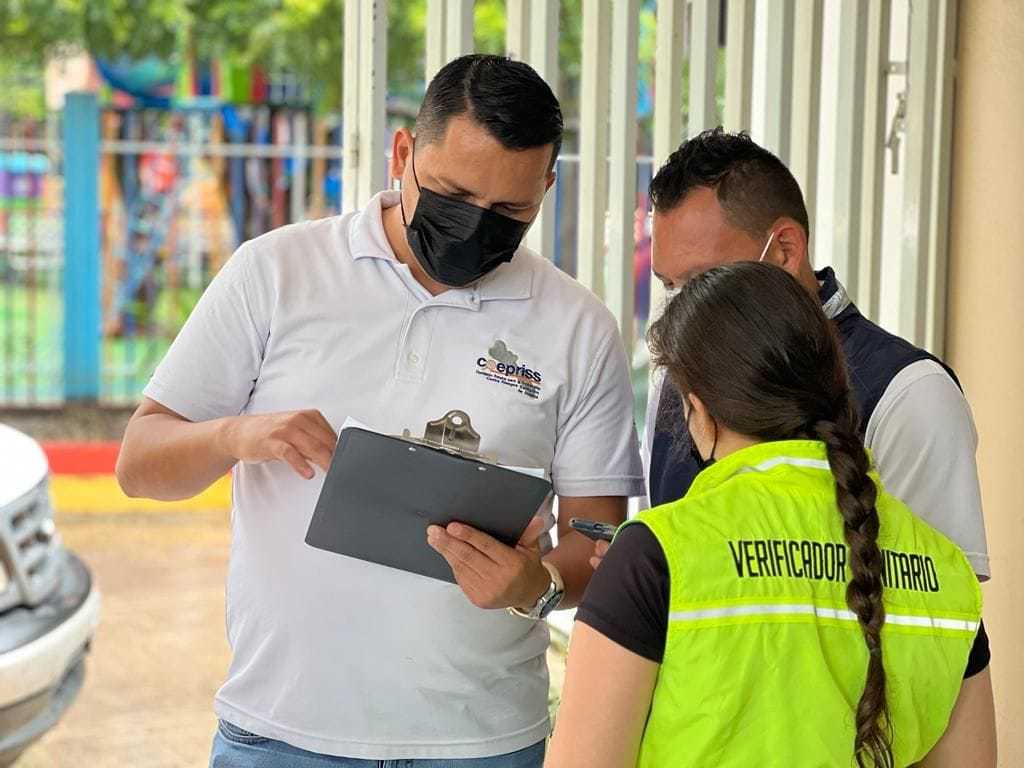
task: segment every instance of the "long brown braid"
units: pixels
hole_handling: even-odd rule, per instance
[[[886,618],[882,598],[882,556],[878,546],[879,520],[876,508],[877,487],[869,476],[870,462],[858,432],[859,419],[837,335],[813,296],[784,271],[772,265],[743,262],[714,268],[688,281],[647,333],[654,364],[665,369],[682,396],[694,393],[718,423],[742,435],[764,440],[811,438],[823,440],[835,484],[837,506],[844,522],[844,535],[850,551],[851,578],[845,600],[857,618],[869,653],[865,685],[856,709],[853,752],[860,768],[892,768],[893,760],[881,631]]]

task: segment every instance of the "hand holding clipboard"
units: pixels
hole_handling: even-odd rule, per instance
[[[394,437],[351,426],[343,428],[305,539],[313,547],[454,583],[455,579],[447,560],[427,544],[426,528],[459,522],[485,533],[510,547],[514,547],[552,488],[549,481],[492,463],[466,446],[479,439],[465,414],[454,410],[440,420],[431,422],[422,440],[406,436]]]

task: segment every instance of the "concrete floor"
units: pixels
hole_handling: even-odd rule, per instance
[[[176,768],[206,765],[215,722],[212,710],[212,698],[227,669],[230,654],[225,640],[223,595],[229,539],[226,513],[189,512],[176,514],[60,514],[56,521],[66,543],[89,564],[103,594],[101,622],[88,660],[84,689],[62,721],[18,761],[17,768],[103,768],[114,767]]]
[[[67,545],[89,564],[103,594],[101,622],[87,664],[85,685],[75,704],[60,723],[18,761],[17,768],[185,768],[207,766],[210,743],[216,723],[212,710],[212,699],[226,672],[230,656],[225,637],[223,600],[229,540],[227,512],[182,512],[176,513],[104,514],[58,514],[57,525]],[[560,690],[563,673],[561,654],[550,652],[553,691]]]

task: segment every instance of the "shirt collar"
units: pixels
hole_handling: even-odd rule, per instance
[[[369,201],[363,209],[355,214],[349,228],[349,249],[353,259],[375,258],[395,262],[399,262],[390,246],[383,227],[382,214],[383,210],[398,204],[400,197],[398,191],[386,190],[378,193]]]
[[[373,258],[400,263],[390,246],[383,227],[382,214],[383,210],[399,204],[401,193],[392,189],[378,192],[353,218],[349,232],[349,249],[354,260]],[[457,290],[470,292],[474,301],[526,299],[532,297],[533,273],[528,256],[522,245],[511,262],[503,264],[473,285],[466,288]]]
[[[827,267],[814,273],[819,281],[819,297],[825,315],[831,320],[835,319],[852,304],[851,300],[844,286],[838,281],[832,268]]]

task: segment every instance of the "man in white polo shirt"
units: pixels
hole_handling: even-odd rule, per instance
[[[233,466],[234,502],[226,621],[234,659],[215,706],[221,720],[210,763],[215,766],[540,766],[548,729],[546,651],[548,635],[540,616],[578,602],[590,577],[590,542],[567,527],[574,514],[617,523],[625,518],[625,498],[644,492],[626,360],[613,317],[588,291],[519,243],[551,185],[563,125],[558,102],[546,84],[527,65],[492,56],[466,56],[447,65],[430,84],[413,133],[396,133],[390,170],[403,191],[379,193],[361,212],[282,228],[243,245],[213,281],[152,379],[126,433],[117,472],[126,493],[172,500],[193,496]],[[509,465],[544,468],[551,478],[559,507],[559,545],[552,550],[545,531],[555,523],[549,512],[538,517],[515,549],[461,526],[430,530],[429,542],[452,562],[458,586],[314,549],[303,541],[339,428],[348,416],[388,434],[422,434],[424,425],[453,409],[467,412],[481,437],[480,450]]]

